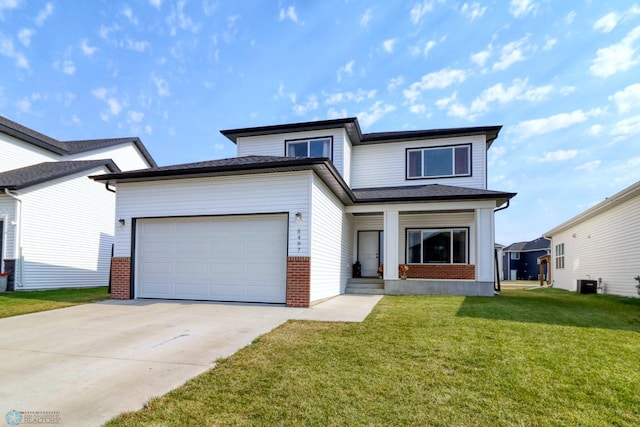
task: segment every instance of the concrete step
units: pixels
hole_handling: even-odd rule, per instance
[[[359,278],[357,279],[349,279],[346,286],[345,292],[348,294],[361,294],[380,295],[384,295],[384,281],[381,279],[375,279]]]

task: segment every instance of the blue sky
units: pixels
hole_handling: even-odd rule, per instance
[[[504,125],[500,135],[489,152],[489,189],[518,192],[509,209],[496,213],[496,241],[505,244],[532,239],[640,179],[640,2],[533,0],[460,1],[445,0],[389,1],[272,1],[152,0],[124,1],[0,0],[0,114],[60,140],[139,136],[160,165],[235,156],[235,146],[218,132],[225,129],[357,116],[364,132],[494,125]]]

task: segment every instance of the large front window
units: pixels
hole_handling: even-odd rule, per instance
[[[454,146],[412,149],[407,150],[407,178],[411,179],[424,178],[436,178],[445,177],[468,176],[471,174],[471,161],[470,157],[471,145],[461,145],[459,146]]]
[[[298,140],[286,141],[286,157],[322,157],[331,158],[331,138],[317,138],[319,139]]]
[[[468,263],[468,229],[464,228],[455,228],[453,229],[413,229],[407,230],[407,262],[415,264],[441,263],[454,264],[464,264]]]

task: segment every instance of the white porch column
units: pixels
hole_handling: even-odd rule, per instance
[[[494,281],[494,243],[495,237],[494,214],[493,208],[476,208],[476,227],[477,231],[476,242],[476,281],[489,282]]]
[[[399,262],[398,256],[399,252],[399,212],[395,211],[385,211],[384,214],[384,258],[385,256],[383,278],[386,280],[399,280],[398,266]]]

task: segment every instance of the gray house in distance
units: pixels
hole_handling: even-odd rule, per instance
[[[540,257],[550,254],[551,243],[549,239],[541,237],[531,241],[514,243],[503,249],[503,263],[502,267],[505,280],[538,280],[540,272]],[[544,277],[548,276],[548,265],[544,265]]]

